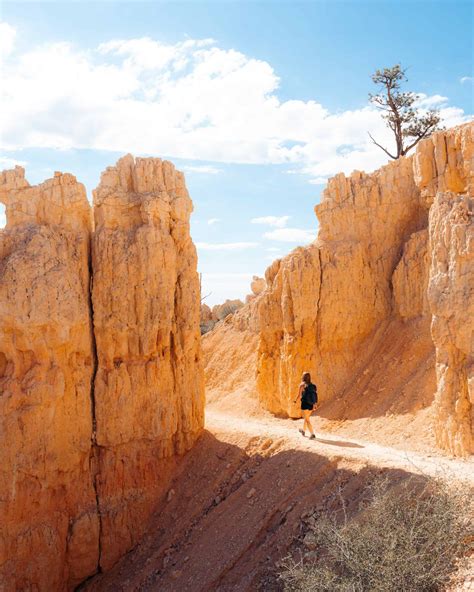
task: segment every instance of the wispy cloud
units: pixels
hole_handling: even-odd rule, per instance
[[[2,94],[0,100],[1,147],[12,150],[20,148],[84,148],[169,156],[193,161],[266,164],[288,164],[315,182],[341,171],[349,173],[354,169],[372,170],[386,162],[386,155],[369,141],[367,129],[384,145],[390,146],[393,140],[378,110],[367,104],[351,111],[333,112],[315,100],[281,100],[278,93],[280,79],[270,63],[246,55],[234,49],[222,49],[213,39],[189,39],[174,45],[149,38],[107,40],[97,47],[78,49],[67,42],[46,44],[20,52],[15,49],[15,35],[22,35],[9,24],[2,22],[0,32],[2,59],[2,86],[9,91]],[[423,95],[424,106],[441,105],[441,116],[446,127],[463,122],[466,118],[462,109],[447,105],[447,97]],[[217,174],[218,168],[209,164],[197,165],[186,166],[190,174]]]
[[[316,232],[313,230],[308,230],[296,228],[283,228],[264,233],[264,238],[278,241],[287,242],[291,242],[301,244],[306,244],[315,240],[316,236]]]
[[[222,172],[222,169],[214,166],[208,165],[186,165],[182,167],[184,172],[192,174],[194,173],[197,174],[215,175]]]
[[[5,22],[0,22],[0,60],[5,57],[12,52],[16,35],[16,31],[14,27]]]
[[[461,77],[460,80],[461,84],[464,84],[469,82],[473,82],[474,78],[474,77],[470,76],[463,76],[465,77]]]
[[[1,157],[0,155],[0,169],[6,169],[13,168],[18,165],[23,167],[26,166],[26,161],[23,161],[12,158],[6,157]]]
[[[287,223],[291,216],[279,216],[281,217],[273,216],[266,216],[264,217],[251,218],[251,223],[256,224],[260,224],[267,225],[279,228],[285,227]]]
[[[213,225],[220,221],[220,219],[218,218],[211,218],[207,221],[208,225]]]
[[[424,93],[418,93],[418,99],[414,105],[415,107],[425,109],[440,108],[441,105],[447,104],[449,100],[448,97],[436,94],[431,96],[429,96]]]
[[[196,246],[198,250],[217,250],[232,251],[236,251],[254,248],[259,246],[259,243],[255,242],[241,242],[219,243],[197,242]]]
[[[325,177],[315,177],[309,180],[310,183],[316,185],[324,185],[327,183],[329,176],[329,175]]]
[[[207,272],[203,271],[202,276],[202,295],[210,295],[205,299],[206,304],[211,305],[221,303],[227,298],[239,298],[244,300],[246,294],[251,293],[250,284],[252,280],[252,273],[225,273]]]

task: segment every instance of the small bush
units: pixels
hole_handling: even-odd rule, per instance
[[[214,327],[216,323],[216,321],[210,320],[209,321],[201,322],[200,326],[200,330],[201,336],[211,331]]]
[[[243,306],[243,303],[239,301],[227,301],[217,309],[217,316],[218,320],[223,320],[229,315],[233,314]]]
[[[378,481],[364,492],[364,500],[357,515],[350,521],[346,514],[346,508],[341,496],[341,512],[313,520],[306,537],[314,537],[316,559],[311,562],[287,560],[280,575],[286,592],[430,592],[442,589],[449,582],[456,567],[457,559],[467,554],[472,547],[473,534],[472,517],[472,499],[466,491],[453,491],[439,481],[430,481],[422,487],[409,479],[403,485],[390,488],[387,481]]]

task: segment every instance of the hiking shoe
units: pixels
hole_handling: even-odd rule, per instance
[[[316,438],[315,434],[311,434],[311,435],[309,439],[311,440],[316,439]]]
[[[302,429],[300,429],[298,430],[301,435],[304,436],[305,436],[305,431]]]

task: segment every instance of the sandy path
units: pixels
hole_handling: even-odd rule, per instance
[[[451,478],[471,482],[474,486],[474,458],[464,459],[451,458],[436,452],[428,454],[421,454],[409,450],[403,451],[399,449],[383,446],[367,441],[343,437],[318,429],[318,418],[313,416],[312,420],[317,438],[314,442],[302,437],[298,430],[302,425],[302,421],[297,421],[267,417],[258,419],[253,417],[237,417],[208,407],[206,414],[206,427],[212,432],[238,432],[252,436],[264,436],[278,438],[283,438],[296,449],[323,454],[329,458],[340,457],[357,460],[388,468],[397,468],[433,477]]]
[[[301,537],[302,517],[313,511],[333,511],[339,507],[341,490],[349,508],[356,510],[365,485],[381,472],[394,485],[414,475],[437,476],[474,483],[474,461],[451,459],[434,453],[425,455],[340,436],[320,430],[322,419],[312,417],[318,438],[314,442],[298,434],[299,421],[277,419],[264,413],[245,416],[229,409],[211,407],[207,409],[206,430],[197,444],[178,464],[175,478],[161,500],[157,501],[157,512],[146,537],[109,572],[95,578],[86,586],[87,591],[106,592],[280,592],[281,586],[276,575],[278,561],[287,556],[295,538]]]

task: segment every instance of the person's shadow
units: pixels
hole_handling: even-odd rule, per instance
[[[363,448],[365,447],[361,445],[356,443],[344,441],[336,440],[329,440],[317,437],[316,436],[316,441],[321,443],[342,447],[359,448]]]

